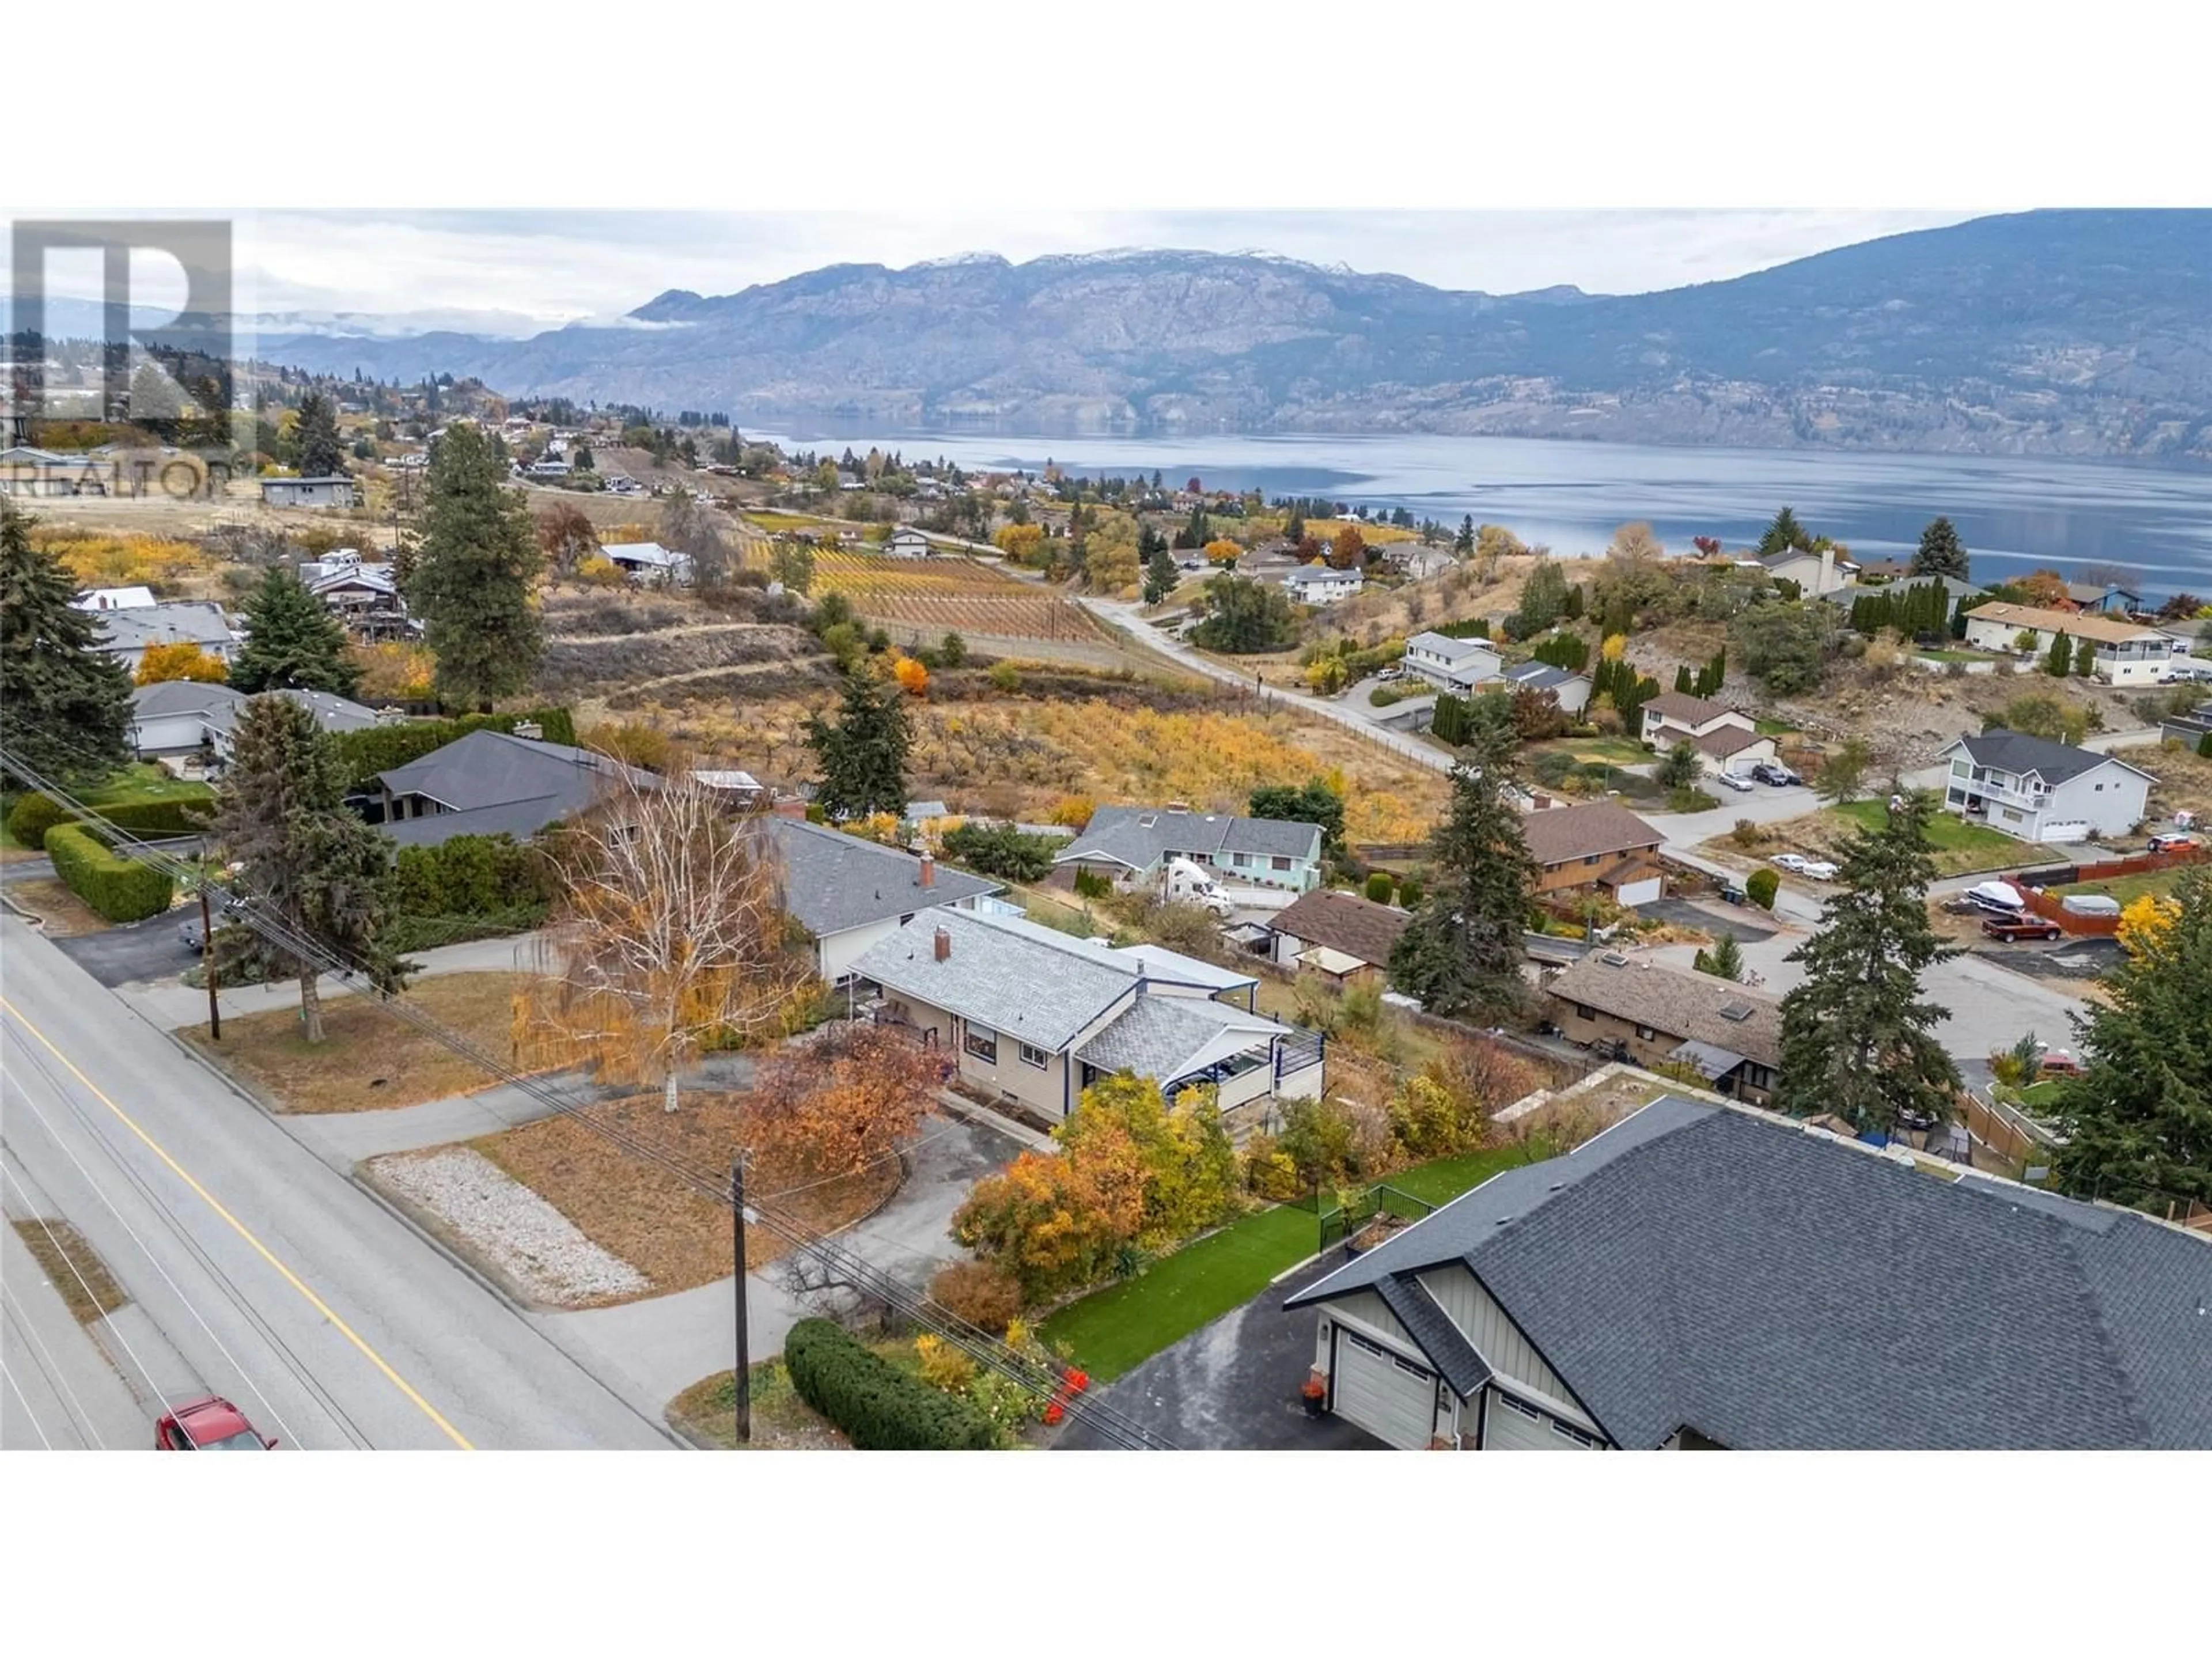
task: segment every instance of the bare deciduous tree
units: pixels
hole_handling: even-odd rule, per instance
[[[745,1040],[781,1031],[811,975],[782,902],[781,865],[763,818],[735,814],[685,768],[665,778],[625,776],[562,842],[556,855],[564,895],[540,945],[541,978],[517,1003],[517,1046],[552,1063],[589,1063],[603,1079],[664,1087],[665,1109],[678,1109],[679,1073],[710,1041]]]

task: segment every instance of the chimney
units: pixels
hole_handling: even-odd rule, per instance
[[[952,944],[951,935],[948,930],[940,926],[934,931],[933,951],[934,960],[941,963],[949,960],[951,952]]]
[[[926,890],[933,887],[934,881],[934,860],[931,854],[926,852],[921,856],[920,864],[919,882],[921,888]]]
[[[1820,554],[1820,574],[1815,595],[1827,593],[1834,589],[1834,555],[1832,548],[1824,548]]]

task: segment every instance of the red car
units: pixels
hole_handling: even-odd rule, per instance
[[[274,1449],[278,1440],[261,1436],[235,1406],[219,1396],[210,1395],[180,1405],[157,1422],[156,1450],[203,1450]]]

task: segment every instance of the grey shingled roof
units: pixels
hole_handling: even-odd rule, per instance
[[[817,939],[888,919],[1001,890],[1000,884],[937,864],[931,885],[921,885],[921,860],[904,852],[802,821],[780,817],[771,820],[771,830],[784,861],[786,904],[791,915]]]
[[[1419,1279],[1409,1274],[1392,1273],[1376,1281],[1374,1287],[1393,1314],[1462,1400],[1471,1398],[1493,1376],[1492,1370]]]
[[[626,775],[647,787],[658,783],[653,775],[580,748],[482,730],[471,732],[407,764],[380,775],[380,781],[394,797],[422,793],[451,809],[416,818],[389,821],[381,827],[404,845],[436,845],[457,835],[507,833],[523,840],[588,806]]]
[[[870,947],[851,965],[853,974],[981,1025],[1056,1052],[1139,984],[1138,967],[1013,918],[987,917],[954,909],[919,921]],[[945,961],[935,959],[934,936],[940,928],[949,935],[951,948]]]
[[[129,607],[92,613],[105,629],[106,640],[97,649],[120,651],[142,649],[151,645],[188,642],[228,646],[234,638],[221,606],[210,601],[175,601],[143,607]]]
[[[206,715],[217,711],[237,711],[247,702],[246,695],[222,684],[179,680],[159,682],[133,688],[131,696],[134,718],[143,720],[167,718],[187,714]]]
[[[1239,852],[1319,860],[1321,831],[1312,824],[1148,807],[1115,805],[1097,808],[1086,828],[1054,857],[1055,864],[1109,859],[1140,871],[1149,870],[1170,854]]]
[[[464,811],[433,813],[413,818],[387,820],[378,827],[400,846],[435,846],[462,835],[507,835],[518,841],[527,841],[575,809],[565,797],[549,795],[493,804]]]
[[[2108,763],[2124,765],[2113,757],[2023,732],[2000,728],[1977,735],[1963,736],[1956,741],[1975,765],[2020,775],[2034,773],[2053,787]]]
[[[1105,1072],[1127,1070],[1139,1076],[1171,1081],[1200,1062],[1200,1056],[1230,1033],[1248,1033],[1254,1046],[1268,1042],[1283,1029],[1268,1019],[1195,997],[1145,995],[1082,1048],[1079,1058]]]
[[[1336,950],[1374,965],[1386,966],[1398,939],[1412,919],[1411,913],[1350,894],[1318,889],[1302,895],[1274,916],[1273,930],[1306,943]]]
[[[1604,952],[1586,956],[1549,981],[1544,988],[1553,997],[1647,1026],[1675,1038],[1694,1040],[1736,1053],[1770,1067],[1781,1064],[1781,1018],[1779,1000],[1709,975],[1634,960],[1624,966],[1607,962]]]
[[[1739,1449],[2212,1448],[2212,1243],[2140,1217],[1975,1177],[1952,1182],[1754,1112],[1666,1097],[1565,1158],[1506,1171],[1291,1300],[1301,1306],[1430,1267],[1461,1261],[1483,1283],[1617,1445],[1656,1446],[1684,1425]]]

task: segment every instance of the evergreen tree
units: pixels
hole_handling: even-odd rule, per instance
[[[2056,1111],[2067,1135],[2053,1165],[2061,1188],[2077,1195],[2145,1206],[2159,1214],[2176,1198],[2212,1205],[2212,867],[2200,866],[2182,872],[2154,925],[2123,930],[2124,957],[2103,978],[2109,1002],[2092,1002],[2077,1023],[2085,1062],[2081,1074],[2060,1082]]]
[[[1923,529],[1909,570],[1912,575],[1948,576],[1961,580],[1969,580],[1969,555],[1948,517],[1937,517]]]
[[[1248,815],[1254,819],[1311,823],[1322,829],[1324,849],[1333,853],[1342,851],[1345,838],[1344,799],[1325,780],[1316,776],[1302,786],[1264,786],[1251,792],[1248,803]]]
[[[1152,544],[1146,556],[1143,593],[1146,602],[1150,605],[1162,604],[1176,586],[1179,574],[1165,539],[1148,529],[1145,533],[1152,536]]]
[[[1892,1133],[1904,1117],[1946,1122],[1961,1085],[1956,1066],[1932,1033],[1948,1012],[1921,997],[1921,976],[1929,966],[1958,953],[1940,943],[1929,918],[1925,894],[1936,872],[1925,830],[1933,798],[1917,793],[1898,800],[1881,829],[1852,832],[1840,859],[1843,890],[1827,902],[1820,928],[1787,959],[1804,966],[1803,980],[1784,999],[1781,1064],[1775,1105],[1797,1116],[1833,1111],[1863,1132]]]
[[[1563,607],[1563,615],[1568,621],[1580,620],[1584,614],[1586,604],[1584,589],[1581,584],[1574,584],[1568,588]]]
[[[2078,641],[2074,654],[2072,671],[2075,677],[2090,678],[2094,672],[2094,641],[2085,636]]]
[[[98,782],[131,759],[125,735],[131,711],[130,677],[117,659],[94,651],[106,632],[94,613],[71,609],[75,585],[55,554],[33,548],[30,535],[33,520],[0,498],[0,743],[27,765],[61,783]]]
[[[2063,629],[2054,633],[2045,662],[2045,672],[2052,678],[2067,678],[2072,671],[2073,653],[2071,644]]]
[[[1674,689],[1676,693],[1685,695],[1698,695],[1691,676],[1691,671],[1686,664],[1679,664],[1674,679]]]
[[[1470,514],[1465,516],[1454,541],[1454,552],[1461,557],[1471,556],[1475,550],[1476,542],[1476,532],[1474,522]]]
[[[903,811],[907,798],[905,770],[911,743],[910,729],[902,693],[864,662],[848,671],[838,723],[833,726],[817,716],[810,716],[808,742],[816,753],[823,777],[815,799],[832,820]]]
[[[1520,974],[1522,933],[1536,872],[1523,836],[1520,813],[1507,793],[1514,739],[1509,722],[1480,724],[1468,733],[1472,752],[1453,769],[1451,807],[1431,842],[1434,877],[1390,955],[1390,981],[1398,990],[1418,998],[1428,1012],[1448,1016],[1474,1013],[1501,1021],[1525,1008],[1528,993]]]
[[[245,605],[243,617],[248,639],[232,665],[229,684],[247,694],[272,690],[308,690],[351,696],[358,684],[359,668],[348,659],[348,638],[341,623],[295,574],[283,568],[271,568]]]
[[[388,839],[344,808],[345,769],[310,711],[293,698],[264,696],[246,705],[235,729],[233,752],[218,793],[210,830],[228,857],[243,863],[254,911],[365,969],[372,984],[384,992],[400,989],[410,965],[398,961],[381,941],[392,867]],[[322,968],[244,928],[226,928],[212,944],[220,973],[250,962],[264,977],[297,977],[305,1036],[311,1044],[324,1038],[317,981]]]
[[[540,620],[530,600],[542,559],[529,512],[520,494],[505,487],[506,469],[492,445],[477,428],[466,425],[450,428],[436,447],[428,470],[425,529],[410,589],[410,606],[425,624],[424,641],[436,656],[436,687],[441,697],[489,711],[493,700],[518,694],[532,683],[544,647]]]
[[[1763,557],[1790,550],[1811,550],[1813,539],[1810,534],[1796,518],[1791,507],[1785,505],[1778,512],[1764,532],[1757,547],[1758,554]]]
[[[331,401],[321,392],[310,392],[301,402],[297,416],[293,441],[299,473],[305,477],[338,477],[345,474],[344,453]]]
[[[1710,954],[1702,951],[1698,952],[1702,970],[1731,981],[1742,980],[1745,965],[1741,946],[1733,933],[1723,929]]]

